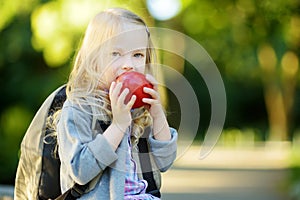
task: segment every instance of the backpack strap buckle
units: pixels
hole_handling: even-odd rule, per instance
[[[84,185],[74,184],[74,185],[71,189],[71,195],[76,199],[82,196],[85,192],[88,187],[88,184]]]

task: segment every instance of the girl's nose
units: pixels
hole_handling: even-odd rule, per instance
[[[123,65],[122,68],[122,70],[127,71],[133,70],[133,67],[128,65]]]

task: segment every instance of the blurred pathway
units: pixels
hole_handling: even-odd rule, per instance
[[[171,170],[163,174],[162,199],[167,200],[232,200],[289,200],[287,187],[289,172],[287,168],[288,164],[288,148],[275,146],[269,146],[251,149],[242,148],[236,149],[216,148],[208,157],[203,160],[198,160],[200,148],[193,147],[180,158],[175,163]]]

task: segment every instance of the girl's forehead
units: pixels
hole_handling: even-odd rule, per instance
[[[127,24],[123,26],[123,31],[120,32],[120,33],[113,37],[111,43],[113,48],[124,49],[122,50],[130,51],[138,49],[143,49],[147,48],[148,44],[148,35],[144,26],[132,24]]]

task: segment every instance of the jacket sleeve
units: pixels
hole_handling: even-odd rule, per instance
[[[117,154],[113,150],[107,140],[103,136],[102,134],[94,134],[92,128],[92,116],[85,111],[78,107],[65,103],[63,108],[61,114],[57,127],[58,134],[59,154],[61,161],[67,167],[66,172],[77,184],[86,184],[98,174],[117,159]]]
[[[169,141],[161,141],[157,140],[152,136],[150,136],[149,140],[150,146],[150,150],[152,153],[154,157],[156,163],[159,169],[163,172],[169,169],[173,163],[176,158],[177,150],[177,139],[178,135],[176,130],[174,128],[170,128],[171,136],[171,140]]]

